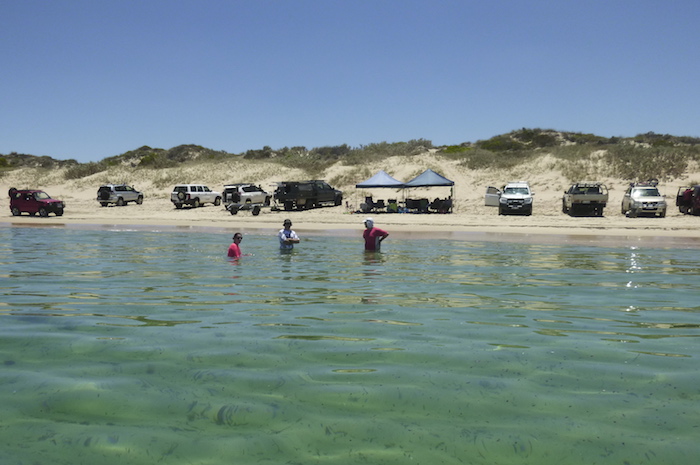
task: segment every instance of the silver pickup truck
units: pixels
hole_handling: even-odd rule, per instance
[[[608,189],[602,182],[579,182],[572,185],[564,194],[562,201],[562,212],[571,216],[603,216],[603,210],[607,203],[608,199]]]

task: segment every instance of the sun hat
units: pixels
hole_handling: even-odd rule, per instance
[[[372,227],[374,223],[374,222],[373,218],[369,217],[368,217],[362,222],[365,224],[369,223],[369,226]]]

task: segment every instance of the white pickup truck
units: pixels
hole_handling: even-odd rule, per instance
[[[576,182],[564,193],[562,200],[562,212],[571,216],[603,216],[603,210],[607,203],[608,199],[608,189],[602,182]]]
[[[508,183],[501,189],[489,186],[485,195],[485,206],[497,206],[499,215],[512,214],[522,214],[528,216],[532,214],[533,202],[533,198],[534,194],[531,189],[528,182],[524,181],[513,181]]]

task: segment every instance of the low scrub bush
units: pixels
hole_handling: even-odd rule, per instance
[[[91,162],[77,165],[67,168],[64,174],[64,178],[67,180],[72,180],[79,179],[104,171],[108,168],[106,163],[101,161],[99,162]]]

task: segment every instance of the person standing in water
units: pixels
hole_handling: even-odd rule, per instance
[[[281,250],[290,250],[294,248],[294,244],[299,243],[300,240],[296,233],[291,229],[292,223],[290,219],[285,219],[283,225],[283,229],[279,230],[278,236]]]
[[[236,232],[232,238],[233,242],[228,249],[228,257],[233,258],[241,258],[241,250],[239,245],[242,240],[242,235],[240,232]]]
[[[368,217],[364,220],[365,230],[363,234],[363,237],[365,241],[365,251],[379,251],[380,249],[381,242],[389,236],[389,233],[381,229],[374,226],[374,220]]]

